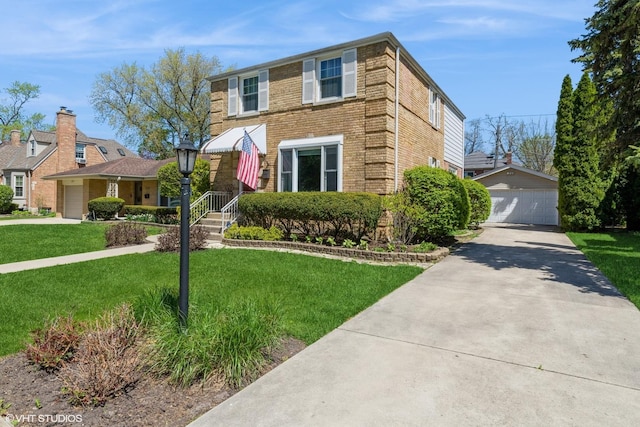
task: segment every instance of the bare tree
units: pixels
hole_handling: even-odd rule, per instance
[[[482,120],[480,119],[469,120],[466,125],[465,136],[465,155],[469,155],[473,152],[483,150],[485,144],[483,138],[483,133]]]
[[[543,123],[539,122],[531,122],[523,128],[524,130],[522,138],[519,142],[517,152],[517,157],[524,167],[551,175],[557,175],[557,171],[553,168],[553,157],[555,145],[555,133],[551,131],[547,119]]]

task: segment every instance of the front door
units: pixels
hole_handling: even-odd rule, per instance
[[[135,182],[134,185],[134,205],[141,205],[142,203],[142,182]]]

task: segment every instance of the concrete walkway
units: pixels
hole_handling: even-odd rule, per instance
[[[411,281],[193,422],[191,426],[487,426],[640,426],[640,312],[613,287],[574,246],[565,235],[548,228],[493,226],[476,239]]]
[[[154,250],[159,235],[152,235],[147,237],[148,243],[139,245],[122,247],[55,257],[4,264],[0,264],[0,274],[22,271],[73,263],[89,261],[96,259],[113,257],[123,255],[138,253],[150,252]],[[0,226],[26,224],[78,224],[82,222],[78,220],[59,218],[37,218],[33,219],[13,220],[6,220],[0,221]],[[223,246],[219,242],[209,241],[208,248],[219,248]],[[0,229],[0,238],[3,235]]]
[[[95,259],[112,257],[117,256],[135,253],[149,252],[154,250],[156,240],[158,236],[149,236],[150,243],[133,246],[123,247],[83,253],[69,255],[49,258],[32,260],[5,264],[0,264],[0,274],[29,270],[65,264],[88,261]],[[22,219],[16,220],[4,220],[0,221],[0,226],[31,224],[81,224],[80,220],[51,217],[45,218]],[[0,237],[2,232],[0,231]]]

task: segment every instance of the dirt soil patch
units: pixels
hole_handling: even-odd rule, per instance
[[[240,389],[231,388],[223,384],[214,384],[196,385],[186,389],[171,386],[165,381],[145,376],[130,390],[108,401],[103,407],[77,407],[70,405],[61,392],[63,384],[56,374],[49,374],[30,364],[23,352],[0,359],[0,404],[11,405],[7,410],[8,420],[19,420],[19,426],[108,426],[114,427],[145,426],[184,426],[236,393]],[[268,372],[300,351],[306,346],[303,342],[293,338],[287,338],[270,356],[270,363],[264,373]]]

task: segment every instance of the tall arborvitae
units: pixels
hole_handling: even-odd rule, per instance
[[[603,187],[599,171],[599,149],[597,125],[601,113],[597,102],[596,89],[588,73],[584,73],[577,87],[572,96],[572,107],[562,102],[566,100],[561,96],[561,103],[563,108],[572,109],[572,129],[570,138],[566,138],[568,129],[567,122],[571,122],[567,116],[561,117],[560,108],[558,114],[558,124],[562,119],[563,133],[561,142],[559,129],[555,156],[556,164],[559,174],[559,208],[562,228],[566,230],[592,230],[600,225],[598,210],[604,195]],[[570,86],[570,80],[564,79]],[[566,88],[563,83],[563,93]]]
[[[598,214],[598,209],[604,196],[604,191],[599,169],[600,161],[598,133],[597,125],[601,116],[601,107],[598,100],[596,88],[589,74],[585,71],[574,93],[574,128],[573,157],[575,161],[575,171],[571,179],[572,196],[572,215],[566,219],[572,230],[591,230],[600,226]]]
[[[573,89],[570,76],[566,75],[563,81],[558,105],[556,123],[556,143],[554,151],[554,158],[553,162],[554,166],[558,172],[558,189],[559,191],[558,208],[561,219],[569,210],[567,205],[569,201],[565,194],[565,181],[567,176],[571,174],[571,165],[567,160],[573,141]],[[560,224],[564,227],[566,224]]]

